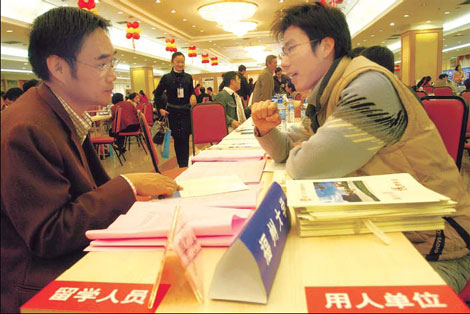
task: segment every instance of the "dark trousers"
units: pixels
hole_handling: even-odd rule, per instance
[[[172,136],[174,140],[174,146],[178,164],[180,168],[188,166],[189,154],[189,137],[191,133],[191,128],[190,111],[186,109],[167,108],[170,113],[168,116]]]

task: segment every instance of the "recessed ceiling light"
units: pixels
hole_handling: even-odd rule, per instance
[[[197,25],[192,25],[193,28],[197,27],[195,26]]]
[[[373,35],[372,33],[371,37],[375,37],[374,33]]]
[[[124,55],[122,54],[120,55],[124,57]]]
[[[119,11],[118,14],[123,14],[123,12],[121,11]]]
[[[383,32],[382,28],[381,30],[380,28],[379,32]]]
[[[154,30],[157,28],[153,27],[150,29]]]
[[[135,56],[132,58],[136,59],[138,57]]]
[[[362,40],[365,42],[366,42],[366,39]]]
[[[135,62],[132,64],[137,64]]]
[[[425,22],[427,23],[431,23],[431,21],[429,20],[427,21]]]
[[[14,31],[12,30],[7,30],[6,32],[10,33]]]
[[[360,46],[360,43],[358,43],[357,46]]]
[[[390,26],[394,26],[395,24],[396,23],[392,22],[391,21]]]
[[[210,43],[212,43],[212,40],[209,40]]]
[[[200,32],[204,32],[204,30],[200,30]]]
[[[172,15],[173,14],[177,12],[173,9],[174,10],[171,10]]]
[[[382,43],[385,43],[385,41],[382,41]]]
[[[448,11],[447,11],[443,14],[447,14],[446,15],[451,13]]]
[[[410,16],[407,14],[405,14],[404,17],[407,18]]]
[[[184,17],[183,22],[186,22],[188,20],[185,18]]]
[[[22,69],[26,69],[26,67],[22,67]]]

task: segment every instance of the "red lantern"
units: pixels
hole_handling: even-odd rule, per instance
[[[192,58],[197,56],[196,46],[189,46],[188,49],[188,57],[191,57]]]
[[[210,58],[211,60],[211,65],[213,66],[217,66],[218,64],[218,57],[214,57]]]
[[[96,5],[94,0],[79,0],[78,2],[78,6],[79,8],[87,10],[95,14],[98,14],[98,10],[96,9]]]
[[[395,64],[394,67],[394,72],[399,72],[400,70],[400,65],[399,64]]]
[[[209,54],[202,54],[202,63],[205,64],[209,63]]]

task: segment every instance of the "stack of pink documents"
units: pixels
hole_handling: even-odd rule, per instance
[[[257,204],[257,197],[260,188],[259,184],[248,185],[248,190],[227,193],[185,198],[175,198],[145,202],[136,202],[126,214],[120,216],[106,229],[87,231],[86,236],[92,241],[85,251],[143,250],[164,247],[176,204],[180,204],[181,214],[193,229],[202,247],[228,247],[237,236],[251,216]]]

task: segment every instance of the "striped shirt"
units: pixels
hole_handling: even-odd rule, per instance
[[[85,110],[81,117],[67,104],[63,98],[58,95],[49,87],[53,94],[55,95],[62,105],[71,119],[81,143],[82,146],[92,126],[92,121],[90,116]]]

